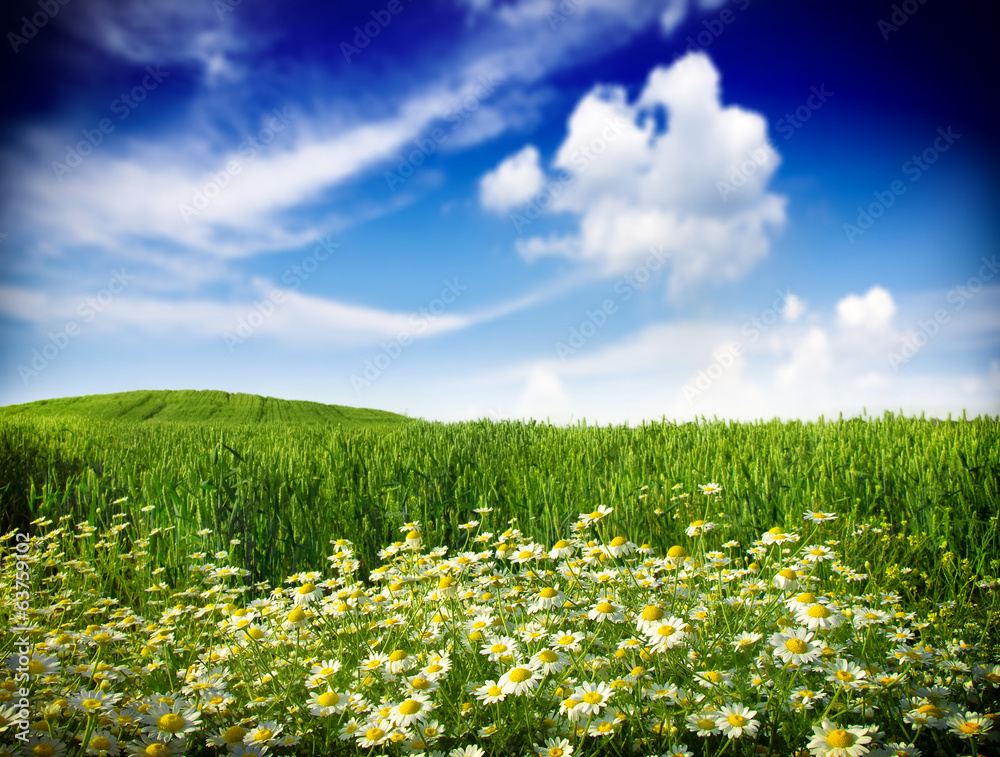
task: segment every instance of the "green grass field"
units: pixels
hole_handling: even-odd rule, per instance
[[[113,675],[102,686],[134,704],[171,692],[194,710],[171,712],[191,727],[187,753],[216,754],[236,746],[283,753],[454,752],[476,742],[489,754],[631,754],[839,754],[810,739],[857,743],[857,755],[905,742],[928,753],[969,754],[987,748],[1000,677],[997,582],[1000,565],[1000,420],[936,421],[900,417],[802,422],[648,424],[635,428],[480,422],[439,424],[381,412],[216,392],[133,392],[0,407],[0,513],[8,541],[23,533],[31,609],[45,629],[34,640],[38,664],[62,671],[37,678],[50,740],[83,754],[97,731],[154,757],[179,755],[182,741],[157,714],[143,740],[131,725],[111,728],[112,703],[89,710],[71,697],[98,684],[85,664],[114,659],[132,683]],[[776,664],[780,635],[799,624],[811,634],[802,666]],[[564,630],[582,635],[550,670],[530,662]],[[211,679],[213,667],[224,668],[232,686],[206,683],[227,705],[207,706],[190,680]],[[16,621],[14,548],[4,562],[4,620]],[[596,685],[613,707],[594,706],[582,720],[564,704],[588,693]],[[863,687],[840,685],[830,671],[842,664],[868,678]],[[308,677],[317,659],[340,671],[318,682]],[[660,622],[666,639],[643,639],[643,619]],[[326,689],[351,703],[347,709],[315,703]],[[243,737],[277,723],[289,739]],[[518,650],[490,657],[477,646],[488,641]],[[427,677],[436,655],[454,674]],[[429,681],[426,691],[407,688],[405,673]],[[432,709],[440,735],[421,731]],[[495,696],[479,697],[486,682],[499,687]],[[467,624],[487,616],[481,633]],[[979,733],[971,719],[986,712]],[[392,655],[414,663],[392,667]],[[704,676],[719,673],[724,689]],[[817,696],[800,697],[807,682]],[[219,748],[205,741],[222,732]]]

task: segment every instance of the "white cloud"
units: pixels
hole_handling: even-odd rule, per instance
[[[708,279],[738,279],[769,253],[771,234],[785,224],[785,198],[767,192],[767,185],[781,159],[767,142],[767,123],[761,115],[720,103],[719,74],[707,56],[692,52],[668,68],[653,69],[637,101],[629,104],[624,88],[600,86],[583,98],[570,116],[567,133],[552,162],[559,190],[547,208],[553,213],[568,212],[580,217],[579,234],[559,240],[530,239],[518,245],[525,257],[554,254],[582,259],[609,275],[625,272],[648,254],[649,248],[663,249],[670,258],[670,289],[672,296]],[[658,113],[667,121],[666,131],[658,131],[655,118]]]
[[[838,324],[851,328],[861,328],[873,332],[883,332],[889,327],[896,312],[896,306],[891,295],[884,287],[874,286],[865,295],[860,296],[853,294],[846,296],[836,304],[837,320]]]
[[[480,202],[483,207],[500,213],[506,212],[512,208],[525,202],[538,193],[542,186],[544,176],[539,164],[540,152],[532,145],[528,145],[517,153],[507,158],[480,179],[479,190]]]
[[[833,361],[830,341],[824,329],[814,327],[797,343],[789,360],[776,369],[776,383],[779,388],[784,389],[801,386],[803,382],[809,380],[814,381],[822,377],[829,371]]]
[[[531,372],[517,404],[516,417],[550,420],[552,423],[560,425],[568,423],[572,415],[570,410],[571,402],[560,380],[555,373],[542,367],[536,367]]]
[[[786,321],[795,322],[806,312],[806,304],[801,298],[791,292],[786,298],[784,307],[781,312]]]

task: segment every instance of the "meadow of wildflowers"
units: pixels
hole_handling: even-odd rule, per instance
[[[826,424],[746,424],[556,429],[544,425],[407,423],[394,430],[125,424],[67,418],[0,421],[0,499],[3,503],[0,706],[0,757],[422,754],[442,757],[631,755],[716,756],[990,755],[1000,751],[1000,555],[997,550],[997,421],[939,425],[899,418]]]
[[[725,538],[724,489],[710,482],[693,495],[705,517],[689,522],[684,540],[661,553],[636,534],[623,531],[611,505],[580,515],[564,538],[544,545],[524,535],[514,522],[485,531],[494,513],[482,507],[461,545],[427,545],[418,522],[404,523],[399,539],[380,551],[381,564],[364,577],[348,538],[334,539],[325,562],[272,586],[252,582],[226,550],[189,553],[177,585],[155,580],[165,571],[151,560],[149,542],[158,537],[122,513],[103,529],[67,517],[35,520],[30,538],[8,533],[3,568],[4,614],[21,646],[5,641],[8,675],[0,685],[0,754],[39,757],[74,755],[418,754],[475,757],[485,755],[815,755],[819,757],[990,753],[999,739],[998,581],[953,563],[960,589],[947,601],[932,601],[913,592],[908,566],[889,570],[877,554],[904,537],[864,523],[846,529],[834,511],[803,511],[797,528],[772,527],[745,545]],[[153,577],[140,592],[135,575]]]

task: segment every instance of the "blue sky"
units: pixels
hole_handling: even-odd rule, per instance
[[[461,0],[267,4],[254,0],[187,3],[72,1],[64,5],[15,2],[2,11],[6,65],[0,224],[0,404],[135,389],[218,389],[379,408],[445,421],[484,417],[613,423],[700,417],[801,419],[891,411],[932,415],[1000,413],[1000,270],[997,265],[997,152],[985,78],[992,62],[983,26],[946,3],[795,3],[719,0]]]

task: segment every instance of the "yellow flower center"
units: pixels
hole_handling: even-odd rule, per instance
[[[89,698],[82,701],[81,704],[82,707],[87,710],[95,710],[101,708],[101,701],[97,699]]]
[[[785,645],[788,650],[794,654],[798,655],[806,653],[808,651],[809,647],[808,643],[799,638],[791,638],[785,641]]]
[[[724,676],[717,671],[710,671],[705,674],[705,679],[712,683],[718,683],[724,681]]]
[[[667,556],[672,559],[680,559],[688,556],[688,551],[683,547],[679,545],[675,545],[670,547],[667,553]]]
[[[89,745],[92,748],[99,751],[106,751],[111,749],[111,743],[105,736],[96,736],[90,740]]]
[[[673,635],[676,631],[674,627],[667,624],[663,624],[657,629],[657,633],[659,636],[666,637]]]
[[[785,568],[779,572],[779,576],[786,579],[793,580],[797,578],[796,572],[789,568]]]
[[[415,530],[412,530],[407,533],[406,540],[417,540],[421,538],[421,533]]]
[[[38,757],[52,757],[55,751],[53,747],[46,743],[41,743],[32,748],[32,754]]]
[[[443,666],[435,663],[428,666],[426,670],[430,674],[436,673],[443,670]]]
[[[728,723],[735,728],[742,728],[749,722],[748,719],[738,714],[732,714],[727,717]]]
[[[609,614],[614,612],[614,607],[611,603],[605,602],[599,603],[596,608],[596,611],[603,614]]]
[[[254,734],[254,740],[259,742],[262,741],[267,741],[273,738],[275,734],[271,729],[263,728],[258,730]]]
[[[391,662],[398,662],[404,660],[408,655],[404,650],[398,649],[390,653],[389,660]]]
[[[103,633],[98,633],[93,636],[93,640],[99,643],[104,643],[110,641],[112,637],[110,634],[105,633],[101,632]]]
[[[610,546],[615,548],[623,546],[627,544],[627,538],[621,536],[617,536],[610,542]]]
[[[311,594],[316,588],[314,584],[310,583],[305,583],[297,590],[298,594],[302,595]]]
[[[941,718],[944,714],[942,709],[932,704],[926,704],[917,708],[919,712],[925,715],[936,718]]]
[[[843,682],[851,682],[855,680],[855,676],[847,670],[840,670],[836,672],[835,677],[839,680]]]
[[[511,682],[520,683],[527,680],[532,676],[532,672],[528,668],[518,667],[511,671],[508,677]]]
[[[807,611],[808,616],[815,619],[824,619],[830,617],[831,613],[826,607],[821,604],[813,604]]]
[[[545,587],[539,591],[539,596],[546,599],[549,599],[557,596],[558,592],[553,588],[549,587]]]
[[[399,708],[400,713],[407,716],[416,714],[423,709],[422,703],[416,700],[408,699],[401,704]]]
[[[767,533],[775,536],[779,535],[783,535],[785,533],[781,527],[774,527],[769,529]]]
[[[323,707],[333,707],[340,703],[340,696],[335,692],[327,692],[318,697],[318,704]]]
[[[183,717],[174,713],[167,713],[159,718],[157,722],[157,727],[161,730],[173,734],[183,729],[185,725],[185,721]]]
[[[149,757],[169,757],[170,753],[170,749],[164,744],[155,742],[148,745],[142,752]]]
[[[811,604],[816,603],[816,598],[814,594],[807,592],[799,594],[796,598],[796,601],[803,604]]]
[[[959,730],[966,734],[971,735],[978,734],[983,730],[982,725],[976,722],[967,721],[959,724]]]
[[[559,640],[559,644],[568,646],[574,644],[576,641],[575,637],[571,635],[563,635]]]
[[[564,751],[559,747],[551,747],[547,753],[549,757],[561,757],[564,755]]]
[[[497,654],[501,654],[507,651],[508,649],[507,645],[500,643],[496,643],[491,646],[490,649],[491,652]]]
[[[494,685],[487,690],[487,694],[491,697],[496,697],[502,695],[502,687]]]
[[[554,544],[553,549],[563,549],[569,546],[569,542],[565,540],[559,540]]]
[[[591,691],[583,694],[582,701],[588,704],[597,704],[603,701],[603,696],[599,692],[595,691]]]
[[[430,682],[426,679],[422,677],[415,677],[410,683],[411,688],[418,690],[424,690],[430,687]]]
[[[306,618],[306,613],[301,607],[297,606],[287,615],[287,620],[292,623],[298,623],[302,621]]]
[[[544,663],[553,663],[559,660],[558,655],[553,651],[548,649],[544,649],[538,654],[538,658]]]
[[[247,636],[255,640],[259,640],[265,637],[265,633],[262,629],[258,628],[251,628],[246,631]]]
[[[706,717],[702,717],[697,721],[697,725],[699,729],[704,730],[710,730],[715,729],[716,725],[715,721],[711,719]]]
[[[246,735],[245,729],[238,725],[234,725],[226,730],[223,735],[223,740],[228,744],[241,743]]]
[[[856,739],[850,732],[842,729],[836,729],[827,734],[826,741],[831,747],[845,749],[850,748],[855,743]]]
[[[661,608],[655,605],[647,605],[642,611],[641,616],[644,621],[656,621],[662,619],[664,614]]]
[[[367,730],[365,734],[367,740],[372,741],[378,741],[384,737],[385,733],[383,730],[377,727],[374,727]]]

